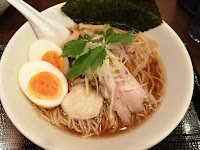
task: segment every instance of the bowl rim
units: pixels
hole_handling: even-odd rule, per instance
[[[26,23],[22,25],[12,37],[8,43],[3,53],[1,58],[0,69],[0,92],[1,102],[4,109],[11,121],[18,130],[27,138],[37,145],[43,148],[48,149],[49,149],[49,147],[44,145],[41,143],[31,136],[31,134],[27,134],[26,131],[25,133],[18,123],[14,118],[9,112],[7,108],[8,107],[9,107],[4,99],[6,99],[6,97],[3,92],[3,85],[1,84],[2,64],[6,59],[6,57],[8,54],[6,49],[7,49],[12,41],[21,29],[23,29],[26,25],[27,27],[28,22],[26,22]],[[188,100],[186,105],[185,103],[185,107],[183,110],[181,114],[178,118],[175,124],[177,125],[175,127],[173,126],[164,134],[159,139],[153,140],[151,145],[149,145],[146,147],[144,147],[145,149],[153,146],[160,142],[171,133],[174,129],[180,122],[184,116],[190,104],[193,92],[194,85],[194,76],[193,72],[192,63],[189,55],[186,49],[186,52],[188,56],[189,59],[187,59],[189,65],[190,71],[190,80],[192,80],[193,82],[190,83],[190,86],[188,94]],[[175,32],[167,23],[163,21],[163,26],[167,27],[174,35],[174,36],[182,42],[178,35]],[[45,13],[52,9],[56,8],[54,7],[59,7],[63,5],[65,2],[58,4],[51,7],[41,12],[44,13]],[[182,45],[184,45],[183,42]]]

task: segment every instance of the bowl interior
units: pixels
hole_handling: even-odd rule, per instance
[[[26,23],[17,31],[8,44],[2,56],[0,70],[0,83],[1,100],[4,108],[9,117],[18,130],[34,143],[46,149],[81,149],[89,150],[94,148],[98,150],[105,149],[146,149],[156,144],[166,137],[178,124],[184,115],[189,105],[191,99],[193,88],[193,72],[190,58],[181,40],[171,28],[164,22],[162,25],[146,32],[146,34],[158,41],[159,45],[159,52],[165,68],[167,77],[166,90],[163,101],[155,113],[144,123],[136,128],[125,134],[111,138],[93,139],[81,139],[64,132],[61,130],[38,118],[32,111],[32,106],[20,89],[17,78],[18,78],[18,71],[21,65],[27,61],[28,61],[28,51],[29,47],[37,38],[34,32],[28,23]],[[62,7],[63,3],[48,9],[43,13],[51,17],[56,19],[67,26],[75,25],[73,21],[62,13],[60,9]]]

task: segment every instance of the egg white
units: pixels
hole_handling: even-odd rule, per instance
[[[44,108],[52,108],[57,106],[60,105],[64,97],[67,93],[68,89],[68,86],[67,81],[63,73],[57,68],[51,64],[47,62],[43,61],[29,61],[21,66],[18,76],[18,81],[20,86],[22,90],[25,94],[33,103]],[[29,82],[33,76],[41,72],[48,72],[53,74],[58,77],[61,82],[62,90],[60,97],[54,100],[42,100],[35,97],[29,92],[28,87]]]
[[[60,55],[62,54],[62,50],[59,46],[52,42],[48,40],[44,39],[39,39],[41,40],[38,40],[33,43],[29,49],[29,60],[32,61],[42,60],[42,58],[46,52],[51,51],[55,51],[59,53],[60,53]],[[65,74],[68,71],[69,67],[69,65],[68,58],[65,58],[64,71]]]

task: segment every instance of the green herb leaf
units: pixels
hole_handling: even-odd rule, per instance
[[[103,39],[104,38],[95,39],[93,40],[89,38],[85,39],[72,40],[65,44],[63,51],[62,57],[68,57],[70,58],[71,66],[73,61],[74,63],[74,58],[75,58],[82,53],[85,47],[87,42],[91,42],[95,43],[96,42],[100,42],[101,44],[102,45],[93,49],[90,49],[87,53],[80,56],[76,60],[74,64],[67,74],[66,76],[68,79],[71,78],[75,78],[79,76],[80,75],[84,75],[89,68],[93,71],[95,71],[98,67],[102,66],[104,60],[106,56],[106,52],[105,50],[106,44],[118,42],[126,44],[129,44],[133,42],[133,40],[136,36],[132,34],[133,31],[123,34],[116,34],[112,28],[111,28],[106,31],[105,40],[104,42]]]
[[[95,30],[94,33],[97,34],[104,34],[104,31],[99,31]]]
[[[109,41],[108,40],[112,34],[115,34],[113,29],[111,28],[107,30],[106,33],[105,37],[105,41]]]
[[[105,43],[108,44],[109,42],[110,37],[111,39],[111,35],[115,34],[113,29],[111,28],[106,31],[105,39]]]
[[[103,64],[103,60],[105,59],[106,55],[105,48],[103,48],[100,46],[93,49],[90,49],[87,53],[79,57],[76,61],[74,65],[69,71],[66,76],[68,79],[71,78],[75,78],[82,74],[82,73],[87,71],[87,69],[91,68],[92,71],[96,70],[97,68]]]
[[[102,66],[103,62],[104,58],[105,60],[106,54],[105,47],[99,54],[97,58],[96,56],[96,58],[92,64],[90,65],[90,69],[93,71],[95,71],[97,68]]]
[[[84,36],[85,39],[90,39],[90,36],[86,34]]]
[[[111,27],[109,30],[108,29],[106,33],[105,40],[106,44],[120,42],[120,43],[129,44],[133,42],[133,38],[134,40],[136,36],[132,34],[134,32],[132,31],[128,32],[124,34],[115,34],[113,29]]]
[[[87,41],[79,39],[78,40],[74,40],[70,41],[64,45],[63,52],[64,53],[60,56],[63,57],[69,57],[74,58],[78,55],[80,55],[83,51],[86,45]]]

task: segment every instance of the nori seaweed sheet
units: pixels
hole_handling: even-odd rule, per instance
[[[157,6],[155,0],[67,0],[66,4],[61,8],[63,12],[69,16],[71,18],[77,23],[82,23],[103,24],[109,24],[121,27],[126,26],[126,28],[130,28],[131,29],[133,28],[140,31],[146,31],[152,28],[156,27],[162,23],[161,15],[160,14]]]

